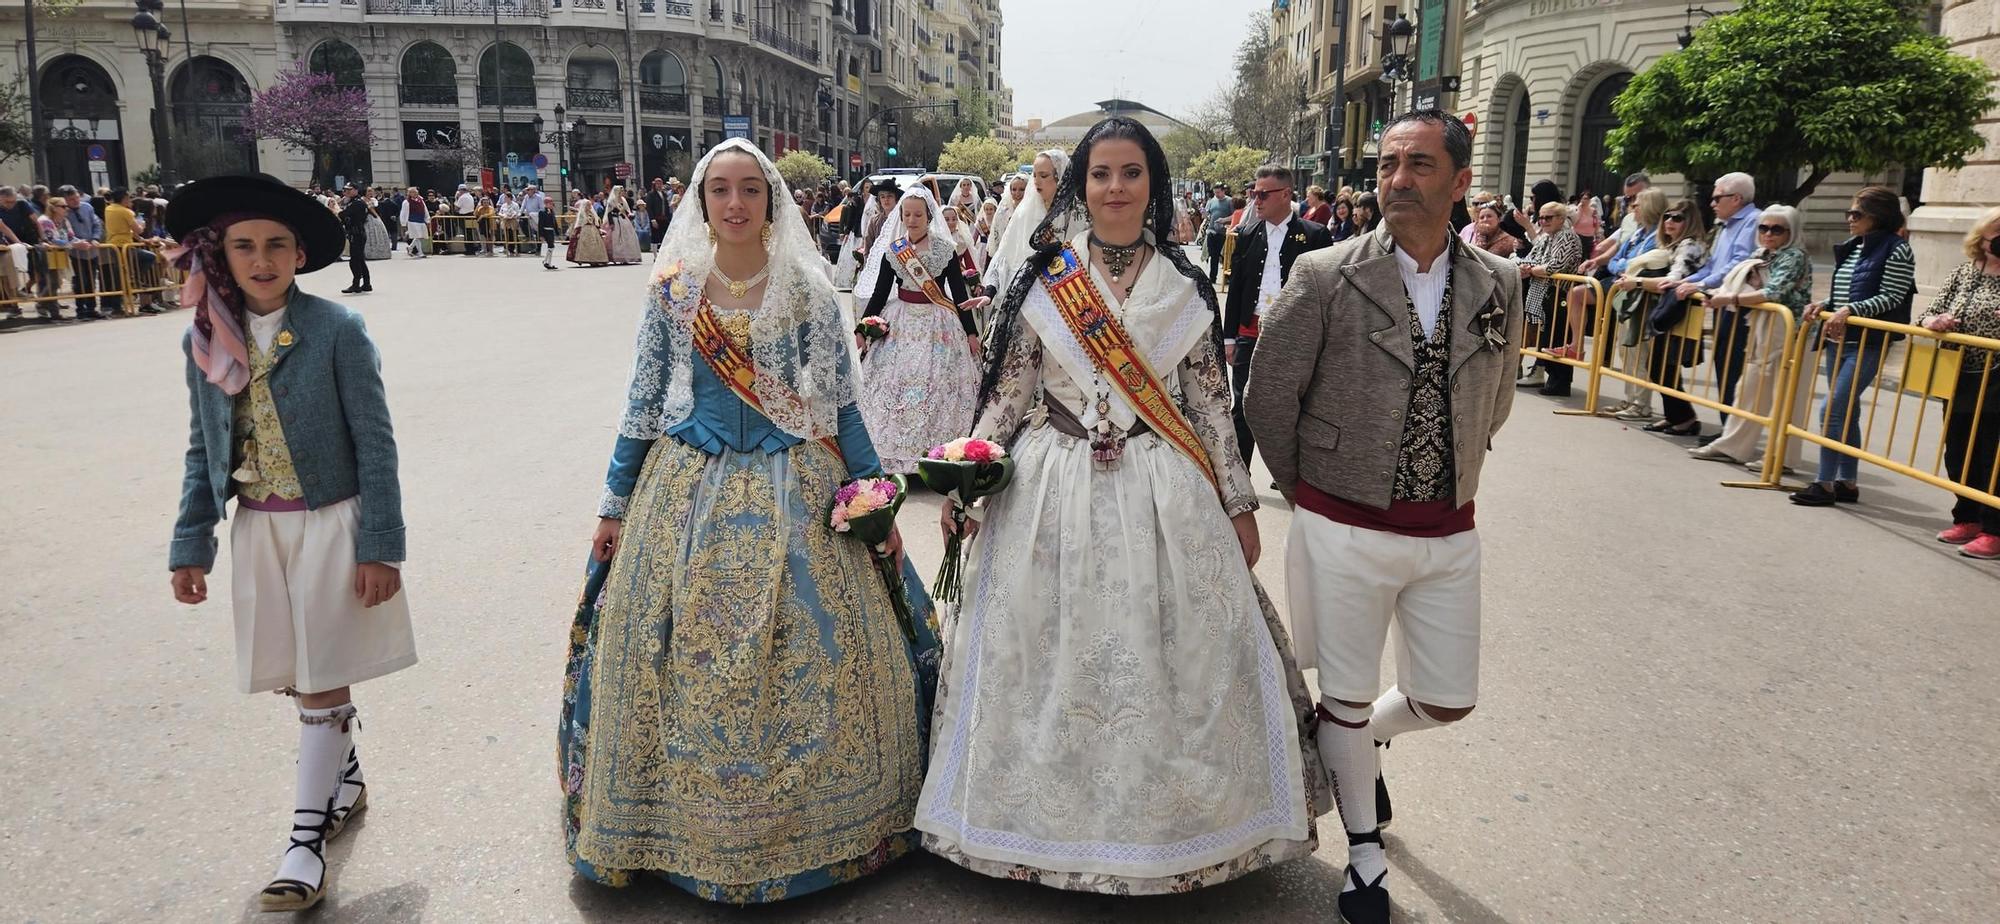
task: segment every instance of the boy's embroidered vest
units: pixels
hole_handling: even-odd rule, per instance
[[[285,438],[268,381],[275,354],[263,349],[252,336],[248,345],[251,364],[251,382],[234,401],[233,441],[237,447],[237,465],[232,474],[239,495],[257,500],[275,497],[286,500],[302,500],[303,493]]]

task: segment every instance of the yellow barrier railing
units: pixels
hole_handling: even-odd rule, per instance
[[[1852,316],[1844,323],[1860,332],[1859,338],[1824,344],[1817,374],[1796,380],[1810,399],[1825,385],[1828,391],[1807,420],[1786,423],[1785,434],[1988,506],[2000,508],[2000,458],[1977,465],[1980,445],[1995,442],[2000,420],[2000,339],[1937,332],[1921,327]],[[1934,450],[1925,451],[1926,410],[1933,399],[1942,402],[1943,433],[1936,436]],[[1822,336],[1824,326],[1816,324],[1799,331],[1794,349],[1795,363],[1811,340]],[[1894,371],[1895,389],[1881,387],[1885,376]],[[1928,467],[1922,467],[1920,457],[1928,457]]]
[[[63,301],[69,301],[79,314],[115,312],[132,315],[157,302],[169,302],[182,281],[182,274],[168,263],[164,255],[173,243],[158,239],[146,239],[128,244],[83,242],[65,245],[12,245],[0,249],[0,310],[16,313],[30,306],[46,318],[57,318]]]
[[[2000,339],[1933,331],[1913,325],[1858,318],[1845,321],[1860,336],[1826,343],[1823,323],[1803,324],[1788,307],[1773,302],[1715,307],[1702,295],[1693,296],[1679,320],[1662,317],[1663,332],[1648,321],[1661,296],[1643,292],[1606,302],[1603,290],[1583,276],[1552,276],[1555,299],[1537,336],[1523,345],[1521,355],[1586,369],[1591,376],[1584,410],[1558,412],[1594,414],[1601,380],[1608,377],[1678,403],[1669,412],[1698,427],[1694,407],[1707,407],[1728,417],[1723,433],[1710,446],[1721,457],[1744,458],[1764,443],[1756,480],[1723,482],[1736,487],[1781,488],[1788,461],[1804,444],[1818,447],[1999,509],[2000,505]],[[1942,405],[1942,427],[1930,426],[1926,410],[1934,400]],[[1562,317],[1581,310],[1595,316]]]

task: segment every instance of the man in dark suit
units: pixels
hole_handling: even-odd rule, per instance
[[[662,178],[656,177],[652,179],[651,188],[643,197],[651,223],[654,227],[653,238],[656,242],[663,240],[671,219],[671,198],[665,182]]]
[[[1246,467],[1250,462],[1254,440],[1244,414],[1243,397],[1257,340],[1259,318],[1275,302],[1299,254],[1330,246],[1334,242],[1325,226],[1298,218],[1293,210],[1291,170],[1281,166],[1269,165],[1259,168],[1253,187],[1245,193],[1250,202],[1243,223],[1228,233],[1236,237],[1222,322],[1227,358],[1232,368],[1233,418],[1240,448]]]

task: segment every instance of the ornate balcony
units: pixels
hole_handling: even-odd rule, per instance
[[[816,65],[820,64],[820,53],[818,48],[785,34],[769,24],[760,21],[753,26],[753,38],[756,42],[778,50],[800,60]]]
[[[456,107],[458,103],[458,86],[453,84],[430,85],[399,83],[399,95],[401,104],[405,106],[433,106]]]
[[[490,18],[496,14],[504,18],[546,18],[548,11],[548,0],[366,0],[366,12],[370,14],[434,17],[443,16],[457,16]]]
[[[568,86],[565,92],[565,99],[568,107],[573,110],[619,111],[622,107],[620,90],[616,88],[597,88]]]
[[[504,88],[504,104],[510,106],[533,106],[536,102],[535,88],[531,85],[509,85]],[[477,89],[479,106],[494,106],[502,103],[501,88],[482,84]]]
[[[642,111],[675,114],[686,114],[689,110],[689,98],[684,91],[655,88],[640,88],[640,107]]]

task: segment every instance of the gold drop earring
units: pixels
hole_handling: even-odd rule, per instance
[[[767,222],[760,230],[760,238],[763,245],[768,251],[772,235],[772,226]]]
[[[717,242],[717,235],[713,226],[709,226],[706,230],[709,243],[714,244]]]

